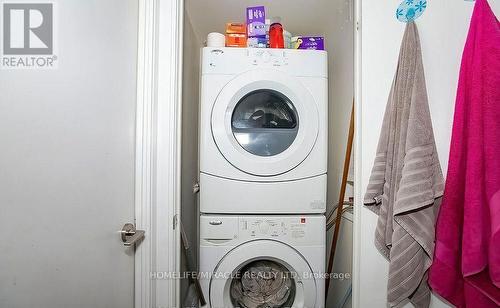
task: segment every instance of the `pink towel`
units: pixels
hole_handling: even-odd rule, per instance
[[[456,102],[448,170],[444,196],[437,223],[435,254],[429,277],[429,283],[434,291],[458,307],[479,307],[483,308],[500,306],[500,30],[499,23],[486,0],[477,0],[475,6],[463,55]]]

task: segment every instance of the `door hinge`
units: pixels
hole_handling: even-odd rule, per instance
[[[177,226],[178,222],[178,214],[175,214],[173,218],[173,229],[175,230]]]
[[[193,184],[193,194],[195,194],[199,192],[200,191],[200,187],[199,182],[197,182]]]

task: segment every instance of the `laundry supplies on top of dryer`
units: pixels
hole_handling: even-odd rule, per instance
[[[200,127],[200,212],[205,213],[302,213],[324,213],[326,196],[328,94],[327,69],[327,55],[325,51],[305,50],[234,48],[207,48],[202,50],[202,65]]]
[[[247,40],[246,25],[243,23],[227,23],[226,26],[226,34],[225,43],[226,47],[246,47],[247,45]]]

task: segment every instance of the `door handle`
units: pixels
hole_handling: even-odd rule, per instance
[[[139,242],[143,239],[145,235],[145,231],[143,230],[137,230],[135,226],[134,225],[130,223],[126,223],[123,227],[121,231],[121,237],[124,244],[124,246],[129,247],[134,245],[138,242]]]

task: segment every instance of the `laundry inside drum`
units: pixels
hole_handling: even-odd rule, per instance
[[[266,89],[261,89],[249,93],[240,100],[235,107],[232,116],[232,131],[238,143],[247,151],[255,155],[262,156],[271,156],[276,155],[286,150],[294,141],[297,135],[299,125],[297,112],[290,99],[281,93],[274,90]]]
[[[265,308],[292,307],[295,298],[296,286],[292,273],[283,265],[271,260],[257,260],[245,265],[235,276],[231,282],[230,291],[231,300],[234,307],[251,308]]]

